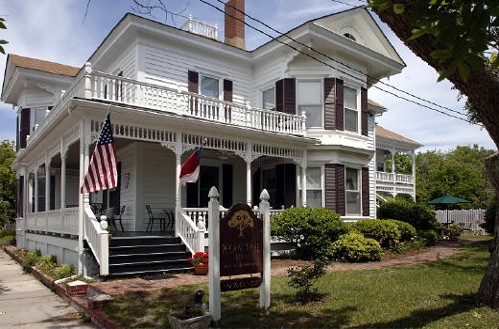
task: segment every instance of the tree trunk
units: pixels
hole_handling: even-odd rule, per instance
[[[467,81],[462,80],[458,73],[455,73],[448,78],[461,93],[467,96],[469,101],[475,109],[487,131],[497,147],[499,143],[499,96],[499,79],[496,72],[482,71],[480,72],[472,72]],[[413,40],[408,41],[412,31],[414,18],[411,14],[415,5],[422,0],[399,0],[396,2],[405,5],[404,14],[395,14],[392,9],[387,10],[373,9],[384,23],[391,27],[395,34],[418,56],[439,72],[446,68],[445,63],[440,63],[429,55],[435,49],[433,36],[425,35]],[[476,298],[481,302],[499,310],[499,255],[498,220],[496,216],[496,230],[488,266]],[[498,153],[488,159],[487,166],[488,173],[493,182],[495,192],[499,197],[499,156]]]
[[[497,207],[495,219],[494,238],[492,245],[491,253],[485,274],[477,294],[478,301],[497,309],[499,308],[499,207]],[[499,191],[499,152],[497,152],[486,160],[486,166],[490,179],[496,191]]]

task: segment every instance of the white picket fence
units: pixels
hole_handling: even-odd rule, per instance
[[[438,222],[446,224],[447,223],[459,224],[463,229],[470,230],[475,233],[482,232],[482,227],[481,229],[480,224],[484,223],[485,209],[471,209],[467,210],[436,210],[436,217]]]

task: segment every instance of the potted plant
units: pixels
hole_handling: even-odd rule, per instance
[[[195,253],[192,257],[188,258],[188,261],[193,265],[194,269],[194,274],[202,275],[206,275],[208,272],[208,253],[199,251]]]
[[[194,297],[194,305],[188,305],[185,307],[183,312],[177,313],[171,313],[167,315],[170,325],[174,329],[201,329],[208,328],[210,324],[212,319],[210,314],[207,310],[206,306],[203,302],[204,291],[198,290]]]

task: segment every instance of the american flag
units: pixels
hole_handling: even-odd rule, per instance
[[[196,147],[192,154],[189,157],[181,166],[180,181],[181,184],[189,183],[193,183],[197,181],[199,176],[200,170],[200,163],[201,149],[200,147]]]
[[[110,114],[108,113],[103,126],[90,161],[87,172],[84,178],[83,184],[81,187],[81,193],[88,193],[113,188],[117,186],[117,164],[116,147],[114,143],[110,120]]]

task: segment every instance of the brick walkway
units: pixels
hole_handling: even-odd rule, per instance
[[[96,291],[110,295],[115,296],[132,292],[157,290],[163,288],[170,288],[182,285],[189,285],[208,282],[208,277],[189,274],[176,274],[164,279],[160,279],[148,280],[140,278],[117,280],[106,282],[92,283],[91,285]],[[379,262],[350,264],[348,263],[335,263],[330,266],[328,270],[334,271],[378,269],[387,267],[408,265],[419,264],[432,261],[455,254],[459,251],[459,243],[453,242],[445,242],[437,246],[425,249],[412,255],[408,255],[401,257],[397,257],[390,259],[386,259]],[[303,262],[272,260],[272,276],[279,275],[286,275],[289,266],[295,266],[305,263]]]

